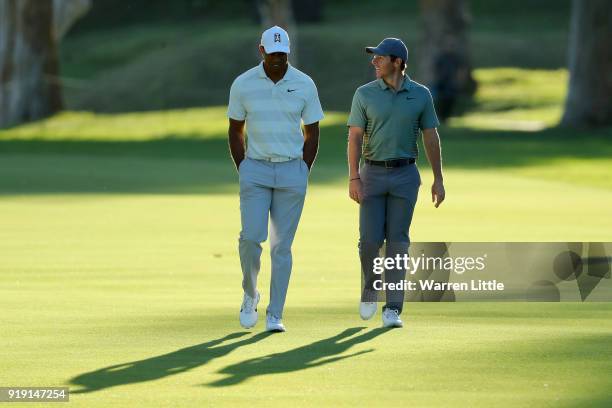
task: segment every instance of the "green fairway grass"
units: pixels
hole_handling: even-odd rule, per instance
[[[403,311],[404,330],[382,331],[379,312],[371,322],[360,321],[357,308],[360,281],[357,251],[357,206],[347,198],[344,112],[329,112],[322,124],[320,156],[312,172],[305,208],[294,246],[294,267],[284,318],[287,334],[262,335],[263,322],[248,333],[238,325],[241,274],[237,252],[239,221],[237,175],[227,152],[225,111],[223,107],[105,115],[68,111],[46,120],[0,131],[0,386],[69,386],[72,392],[70,407],[193,406],[373,406],[560,407],[609,406],[612,402],[612,303],[408,303]],[[611,130],[578,131],[553,127],[561,112],[565,72],[504,69],[477,70],[483,84],[469,113],[440,128],[445,160],[447,201],[437,210],[430,203],[431,172],[424,157],[418,159],[423,181],[411,231],[412,241],[610,241],[612,228]],[[267,243],[262,257],[260,319],[268,302],[270,271]],[[521,78],[533,74],[550,85],[522,105],[515,102],[530,92]],[[515,127],[508,124],[518,117],[517,108],[531,114]]]

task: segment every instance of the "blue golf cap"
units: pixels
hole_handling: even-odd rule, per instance
[[[408,50],[406,46],[403,41],[397,38],[385,38],[378,46],[374,47],[366,47],[365,49],[367,53],[372,53],[377,55],[388,56],[392,55],[401,58],[405,62],[407,62],[408,56]]]

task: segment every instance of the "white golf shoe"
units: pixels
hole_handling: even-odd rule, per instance
[[[360,302],[359,310],[360,316],[363,320],[368,320],[372,318],[376,312],[377,308],[377,303],[375,302]]]
[[[399,328],[403,327],[403,323],[399,316],[398,310],[392,309],[385,309],[382,315],[383,327],[390,328]]]
[[[243,300],[241,307],[240,314],[239,318],[241,326],[246,329],[252,328],[257,322],[258,318],[257,309],[257,305],[260,299],[260,295],[257,291],[255,299],[251,297],[246,293],[244,293]]]
[[[266,331],[273,332],[285,332],[285,327],[282,322],[282,319],[275,316],[271,314],[267,314],[266,319]]]

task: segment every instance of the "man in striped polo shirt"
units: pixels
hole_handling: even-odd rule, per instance
[[[266,240],[268,231],[268,219],[270,219],[271,280],[270,289],[270,300],[266,315],[266,331],[285,331],[282,317],[292,266],[291,247],[301,214],[306,192],[308,176],[317,154],[319,141],[319,121],[324,118],[316,87],[311,78],[289,64],[287,57],[290,51],[289,35],[281,27],[275,26],[263,32],[259,49],[263,60],[260,64],[237,77],[231,86],[228,110],[230,151],[239,174],[240,194],[241,230],[239,240],[239,252],[243,278],[242,285],[244,292],[240,315],[240,324],[245,328],[252,328],[258,320],[257,307],[260,297],[257,287],[257,278],[260,267],[261,243]]]
[[[360,314],[363,319],[369,319],[375,314],[377,297],[375,280],[380,279],[373,274],[374,260],[385,243],[385,258],[403,257],[408,254],[409,230],[421,180],[415,161],[418,153],[417,140],[422,130],[424,146],[434,174],[434,182],[431,189],[432,199],[436,209],[445,198],[441,163],[440,140],[436,129],[439,124],[429,89],[410,79],[404,72],[409,52],[401,39],[387,38],[376,47],[366,47],[366,52],[373,54],[372,64],[375,68],[377,79],[358,88],[354,95],[348,122],[349,132],[348,154],[349,170],[349,196],[360,205],[360,227],[359,252],[364,283],[360,306]],[[401,315],[404,297],[404,290],[387,290],[382,317],[384,327],[402,327]],[[406,270],[396,267],[385,271],[385,283],[398,283],[404,280]],[[359,162],[363,153],[364,163],[360,169]]]

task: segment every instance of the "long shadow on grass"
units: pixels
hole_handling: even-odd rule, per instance
[[[238,176],[229,156],[226,137],[220,134],[204,138],[200,134],[176,136],[169,135],[160,139],[141,141],[122,141],[32,140],[0,139],[0,194],[81,193],[155,193],[184,194],[203,193],[208,194],[237,192]],[[612,128],[595,131],[582,131],[552,128],[537,132],[482,130],[442,127],[441,132],[445,168],[472,169],[499,169],[549,163],[559,159],[607,159],[612,156]],[[310,177],[310,182],[320,184],[335,182],[346,179],[346,130],[344,126],[331,126],[322,128],[320,149],[316,164]],[[424,154],[420,154],[419,164],[425,164]]]
[[[386,328],[378,328],[351,338],[366,327],[355,327],[347,329],[336,335],[313,343],[280,353],[275,353],[260,357],[246,360],[223,368],[219,373],[226,374],[227,377],[211,383],[207,386],[219,387],[236,385],[257,376],[286,373],[307,369],[339,361],[348,358],[371,352],[373,349],[364,350],[346,355],[341,354],[357,344],[366,342],[390,330]]]
[[[251,337],[230,343],[222,344],[227,341],[236,339],[248,334],[248,332],[236,332],[212,341],[185,348],[166,354],[146,359],[124,363],[106,367],[76,376],[70,380],[71,384],[83,387],[70,393],[74,394],[89,393],[112,387],[155,380],[187,371],[206,364],[212,360],[226,355],[240,347],[255,343],[268,337],[270,333],[265,332],[257,334]]]

